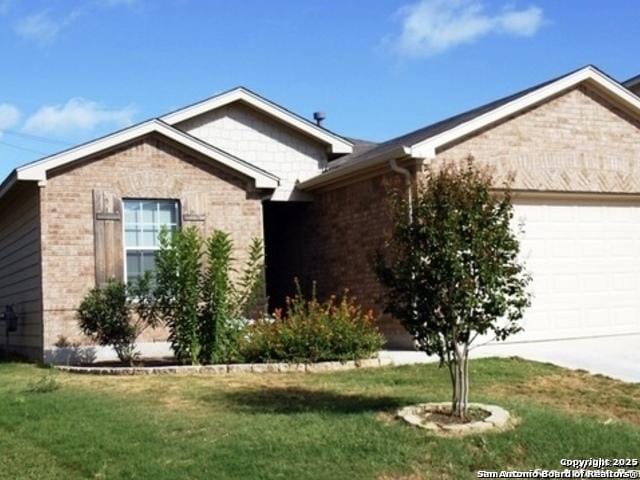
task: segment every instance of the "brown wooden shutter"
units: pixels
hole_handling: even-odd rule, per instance
[[[110,279],[123,280],[124,267],[123,262],[123,252],[122,201],[117,195],[105,191],[93,190],[94,227],[95,267],[96,286],[101,286]]]
[[[185,227],[195,226],[203,234],[204,230],[206,218],[206,199],[204,193],[194,192],[187,192],[182,195],[181,204],[182,226]]]

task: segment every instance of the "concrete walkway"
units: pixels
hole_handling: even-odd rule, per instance
[[[537,361],[554,363],[560,366],[572,369],[581,369],[629,382],[640,382],[640,333],[632,335],[536,342],[518,343],[494,343],[476,347],[471,354],[471,358],[489,357],[493,356],[504,357],[516,356]],[[383,358],[389,358],[397,365],[434,362],[438,360],[421,352],[411,351],[395,351],[385,350],[379,355]]]

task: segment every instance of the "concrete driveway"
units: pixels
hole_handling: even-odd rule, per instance
[[[506,357],[517,356],[532,360],[554,363],[560,366],[572,369],[581,369],[629,382],[640,382],[640,333],[630,335],[537,342],[515,343],[493,343],[477,347],[472,351],[471,358],[477,358],[495,356]],[[390,358],[396,364],[426,363],[436,361],[436,359],[428,357],[423,353],[412,351],[383,351],[380,356]]]

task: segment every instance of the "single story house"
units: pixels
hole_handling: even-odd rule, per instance
[[[640,97],[640,76],[621,84],[591,65],[513,95],[379,144],[342,137],[242,87],[14,169],[0,186],[0,309],[12,305],[17,324],[0,345],[34,359],[57,361],[62,350],[87,343],[78,330],[75,310],[89,289],[111,277],[129,280],[152,268],[160,226],[196,225],[204,233],[221,228],[231,233],[240,261],[252,237],[265,238],[268,295],[275,306],[290,292],[294,276],[316,283],[320,296],[348,289],[366,306],[379,310],[380,287],[370,265],[372,253],[382,244],[390,224],[387,209],[388,188],[407,188],[429,163],[472,157],[496,168],[498,182],[512,171],[516,215],[523,224],[522,254],[533,276],[533,299],[519,341],[640,333]],[[167,351],[165,330],[147,332],[139,345],[142,353],[151,354]],[[407,336],[395,320],[387,318],[380,323],[390,345],[408,345]],[[109,353],[96,347],[98,358]]]

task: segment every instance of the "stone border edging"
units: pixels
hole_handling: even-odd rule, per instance
[[[489,413],[488,417],[484,419],[463,424],[440,424],[436,422],[429,421],[420,415],[419,411],[431,408],[436,409],[450,406],[451,402],[433,402],[408,406],[398,410],[397,416],[406,422],[412,425],[435,432],[457,434],[465,435],[475,433],[485,432],[489,430],[502,430],[509,426],[510,415],[506,410],[498,406],[475,403],[469,404],[469,407],[480,409]]]
[[[388,358],[373,358],[360,360],[340,362],[336,361],[319,362],[310,364],[298,363],[265,363],[243,364],[195,365],[180,365],[145,367],[108,367],[52,365],[56,369],[71,373],[94,375],[147,375],[170,374],[211,374],[244,373],[309,373],[353,370],[361,368],[375,368],[393,365],[393,361]]]

